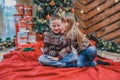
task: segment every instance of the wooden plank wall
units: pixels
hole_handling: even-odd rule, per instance
[[[85,34],[95,33],[96,36],[99,37],[103,38],[105,40],[110,40],[115,41],[119,43],[120,43],[120,0],[76,0],[74,4],[75,6],[75,15],[78,17],[80,25],[81,25],[81,30],[83,30]],[[83,14],[82,12],[83,10]],[[115,2],[116,1],[118,2]]]

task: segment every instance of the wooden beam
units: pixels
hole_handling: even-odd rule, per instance
[[[98,6],[102,3],[106,1],[107,0],[95,0],[95,1],[88,5],[86,7],[85,13],[87,13]]]
[[[75,1],[74,6],[76,8],[82,9],[85,10],[85,6],[80,3],[81,2]]]
[[[84,13],[80,13],[81,10],[85,11],[83,10],[85,10],[85,6],[84,6],[80,3],[78,2],[79,1],[75,2],[74,6],[76,6],[74,7],[78,9],[75,9],[75,13],[80,19],[85,20],[84,17],[85,19],[85,14]]]
[[[88,4],[94,1],[95,0],[85,0],[86,4]]]
[[[87,26],[85,27],[87,28],[91,26],[104,19],[108,17],[109,19],[108,15],[109,16],[119,11],[120,11],[120,8],[117,7],[120,7],[120,1],[119,4],[116,5],[111,8],[109,8],[100,14],[96,16],[88,21],[86,23]]]
[[[117,37],[120,37],[120,29],[117,30],[106,35],[102,37],[104,40],[111,40]]]
[[[95,25],[87,29],[86,32],[88,34],[95,31],[108,25],[114,22],[115,21],[119,20],[120,18],[120,12],[119,12],[114,15],[106,19],[105,19],[98,24]]]
[[[80,19],[85,20],[86,17],[84,13],[80,13],[80,10],[75,10],[76,17],[77,15]]]
[[[85,20],[86,21],[98,14],[102,12],[106,9],[110,7],[111,5],[116,4],[114,0],[107,0],[105,4],[104,2],[104,4],[99,6],[100,8],[100,10],[97,10],[96,8],[87,14],[86,13],[87,18],[86,16]]]
[[[112,24],[109,26],[104,27],[100,30],[95,33],[95,34],[97,37],[101,37],[102,36],[115,30],[120,28],[120,20],[118,21],[113,24]]]
[[[84,0],[78,0],[79,2],[85,5],[86,5],[86,1]]]
[[[79,2],[80,2],[84,5],[86,5],[95,0],[79,0]]]
[[[87,25],[86,24],[85,22],[81,20],[80,22],[79,20],[79,23],[82,27],[83,28],[85,29]]]

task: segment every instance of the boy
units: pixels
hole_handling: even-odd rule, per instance
[[[72,54],[71,51],[70,47],[66,47],[67,45],[67,43],[65,37],[63,33],[61,33],[61,22],[62,24],[61,19],[62,18],[56,15],[52,16],[51,15],[50,23],[50,27],[52,31],[51,32],[47,32],[47,35],[46,33],[44,39],[44,43],[43,52],[44,54],[39,57],[39,62],[43,65],[47,66],[60,67],[69,67],[72,66],[67,63],[73,62],[78,58]]]

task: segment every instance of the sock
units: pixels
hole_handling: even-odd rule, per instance
[[[99,64],[104,65],[110,65],[110,63],[109,62],[105,62],[101,60],[97,60],[96,62],[99,66]]]

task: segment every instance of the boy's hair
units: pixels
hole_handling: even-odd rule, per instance
[[[58,15],[51,15],[50,22],[53,20],[61,20],[61,17]]]

